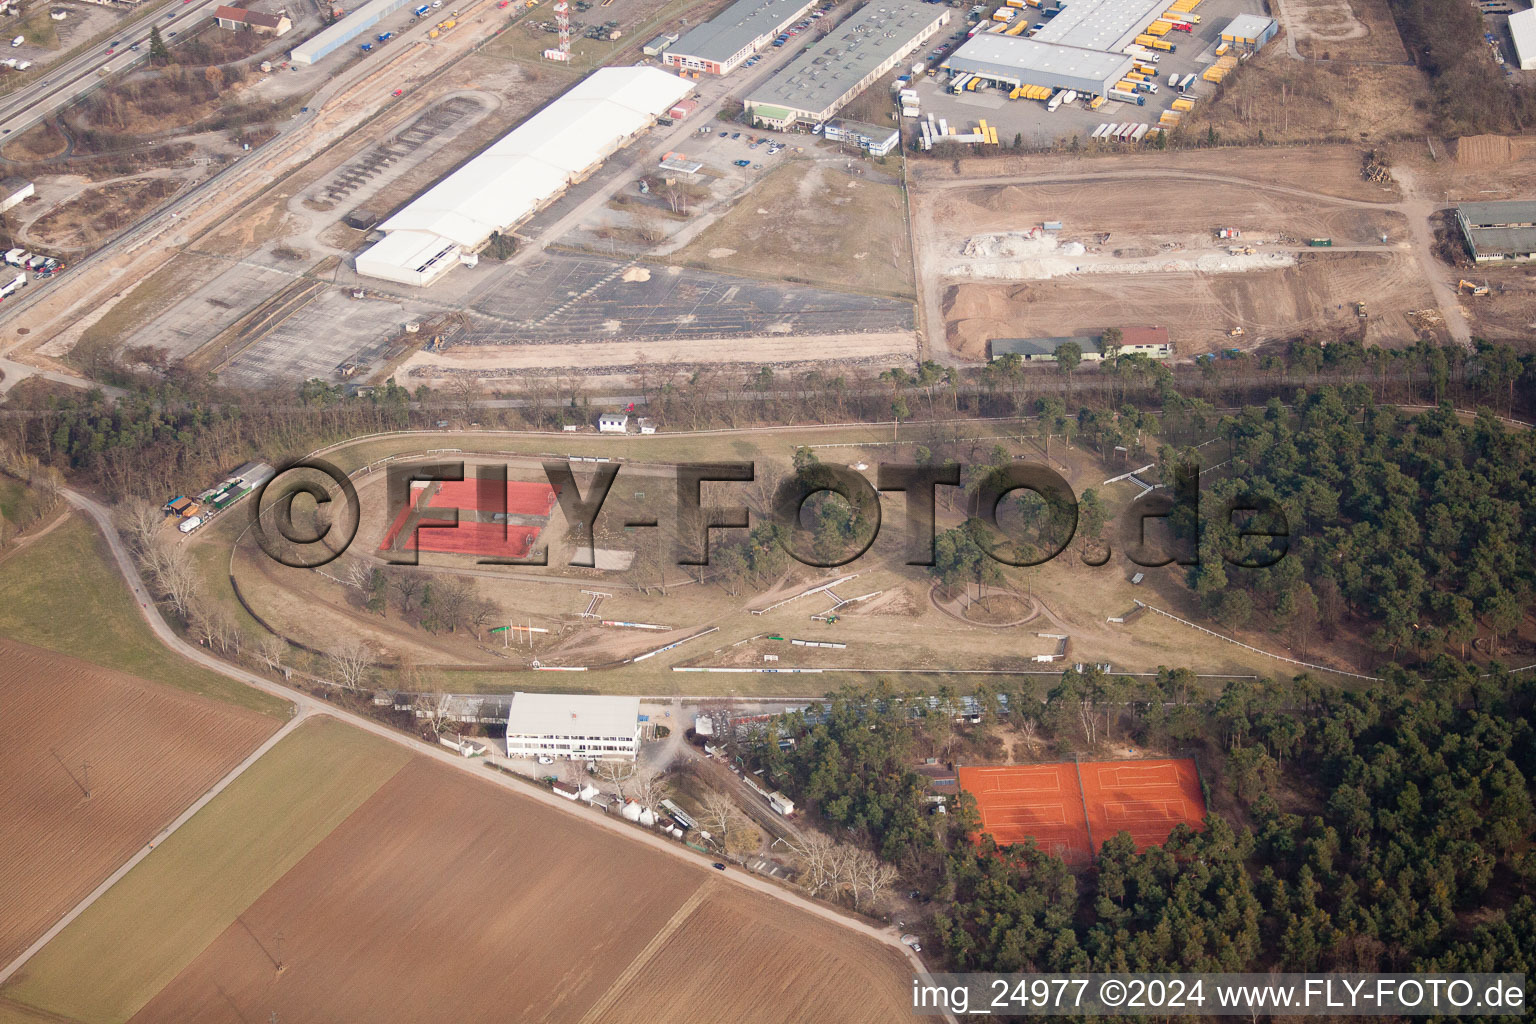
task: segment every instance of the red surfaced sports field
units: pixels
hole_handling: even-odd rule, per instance
[[[1071,763],[1024,766],[984,767],[959,767],[959,785],[976,798],[982,819],[982,827],[1001,847],[1033,838],[1042,850],[1067,860],[1081,859],[1091,848],[1075,768]]]
[[[536,527],[465,521],[457,522],[423,519],[418,525],[418,529],[401,542],[402,550],[418,550],[428,552],[454,554],[468,554],[487,557],[523,558],[528,555],[542,528]]]
[[[1179,759],[1006,766],[967,766],[958,768],[959,785],[976,798],[984,831],[1002,847],[1032,838],[1041,849],[1070,862],[1086,863],[1103,842],[1122,831],[1128,832],[1140,849],[1163,843],[1179,822],[1200,828],[1206,810],[1193,760]]]
[[[536,516],[549,516],[557,500],[555,489],[546,483],[511,481],[506,482],[506,502],[504,508],[498,501],[499,486],[497,480],[472,478],[464,481],[442,481],[429,503],[429,508],[450,508],[488,512],[500,512]]]

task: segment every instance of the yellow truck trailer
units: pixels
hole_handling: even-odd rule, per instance
[[[1146,34],[1159,38],[1167,35],[1172,29],[1172,24],[1164,21],[1155,21],[1147,27]]]
[[[1172,110],[1180,112],[1187,112],[1193,109],[1194,104],[1192,100],[1182,97],[1173,101],[1171,105]]]
[[[1096,110],[1103,106],[1107,101],[1106,97],[1102,95],[1095,95],[1089,103],[1089,110]]]

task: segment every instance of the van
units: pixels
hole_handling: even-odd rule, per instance
[[[184,520],[178,524],[178,530],[185,534],[189,534],[202,525],[202,519],[198,516],[193,516]]]
[[[11,44],[12,48],[21,46],[25,41],[25,36],[18,35],[12,40]]]

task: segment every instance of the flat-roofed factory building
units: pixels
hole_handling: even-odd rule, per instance
[[[1275,37],[1279,30],[1278,22],[1272,18],[1251,14],[1242,14],[1232,19],[1222,31],[1220,38],[1224,41],[1251,50],[1257,50]]]
[[[744,105],[749,116],[771,128],[786,128],[795,123],[822,124],[845,104],[893,68],[949,22],[952,14],[948,8],[903,0],[882,0],[870,3],[748,95]]]
[[[662,59],[664,64],[684,71],[723,75],[735,69],[797,20],[812,6],[815,0],[738,0],[712,19],[693,28],[666,49]]]
[[[509,757],[547,757],[577,759],[635,759],[640,733],[639,698],[635,696],[602,696],[517,692],[513,695],[507,714],[506,746]]]
[[[1528,261],[1536,259],[1536,200],[1463,203],[1456,207],[1456,217],[1470,252],[1477,262],[1506,261]]]
[[[1038,41],[1038,37],[1028,38],[987,33],[977,36],[962,46],[944,65],[953,72],[975,74],[986,80],[1015,87],[1022,85],[1046,86],[1102,96],[1131,69],[1134,60],[1126,55]]]
[[[1104,96],[1131,69],[1133,62],[1123,51],[1168,9],[1168,0],[1074,0],[1030,37],[980,33],[964,44],[941,65],[954,73],[973,73],[985,80],[1006,86],[1034,85]]]

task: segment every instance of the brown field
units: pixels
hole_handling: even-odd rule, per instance
[[[242,1022],[263,1019],[396,1021],[502,1019],[554,1021],[655,1020],[666,1013],[630,1016],[645,999],[676,1006],[677,984],[719,996],[705,1013],[691,1003],[690,1019],[741,1021],[786,1019],[783,1004],[764,1000],[788,991],[820,992],[843,1010],[824,1019],[893,1020],[907,983],[900,954],[718,880],[703,862],[691,865],[431,762],[412,761],[267,892],[134,1017],[134,1021]]]
[[[3,754],[0,789],[0,939],[0,963],[9,961],[280,725],[273,718],[0,638],[0,750]],[[84,786],[89,763],[89,798]]]
[[[910,967],[895,950],[865,941],[852,941],[838,926],[809,917],[771,898],[735,888],[707,900],[661,945],[625,991],[610,990],[613,997],[600,1015],[589,1015],[586,1021],[641,1024],[677,1018],[680,1006],[688,1008],[687,1019],[727,1021],[737,1024],[778,1024],[785,1021],[900,1021],[908,1011],[904,997],[910,984]],[[710,952],[707,968],[701,970],[701,953]]]
[[[1424,74],[1408,64],[1360,64],[1335,61],[1298,61],[1289,57],[1281,41],[1275,41],[1229,76],[1213,93],[1202,82],[1201,99],[1177,129],[1187,144],[1199,144],[1213,127],[1220,141],[1284,143],[1329,142],[1375,143],[1428,133],[1429,93]]]
[[[27,232],[38,244],[64,250],[79,250],[94,245],[107,236],[142,216],[178,191],[182,183],[180,179],[168,177],[143,177],[87,190],[52,209],[31,224]]]
[[[766,276],[904,297],[912,296],[911,265],[901,193],[896,185],[875,183],[818,162],[799,160],[785,163],[771,172],[723,216],[671,257],[682,264],[710,270]]]
[[[1112,324],[1159,324],[1169,326],[1180,358],[1229,347],[1226,330],[1241,324],[1247,333],[1242,343],[1247,348],[1268,338],[1284,338],[1305,330],[1353,330],[1358,323],[1351,303],[1365,300],[1371,312],[1367,341],[1400,346],[1413,343],[1415,335],[1404,313],[1434,305],[1411,255],[1340,253],[1326,256],[1304,255],[1299,266],[1279,270],[1217,275],[1152,274],[1110,278],[1083,278],[1012,285],[966,283],[951,287],[945,297],[944,312],[951,349],[965,358],[985,359],[987,338],[1019,336],[1020,324],[1028,324],[1028,336],[1063,336],[1097,332]]]
[[[1298,52],[1311,59],[1342,61],[1406,62],[1407,55],[1385,0],[1287,0],[1285,11],[1290,30],[1295,32]]]
[[[1396,193],[1376,187],[1375,201],[1293,193],[1204,178],[1197,173],[1136,163],[1085,169],[1105,176],[1100,180],[1053,181],[947,189],[922,197],[917,217],[933,254],[928,258],[950,285],[940,298],[949,348],[963,358],[985,359],[988,338],[1095,333],[1110,324],[1168,324],[1181,357],[1227,346],[1227,330],[1241,325],[1247,333],[1244,345],[1309,329],[1356,329],[1353,302],[1366,301],[1371,311],[1367,340],[1403,344],[1415,338],[1404,313],[1434,304],[1410,251],[1408,220],[1390,205]],[[1066,226],[1061,242],[1080,242],[1089,250],[1082,259],[1112,270],[1023,281],[1024,272],[967,278],[980,264],[959,254],[969,238],[988,233],[1025,230],[1045,219],[1060,219]],[[1216,226],[1237,226],[1258,252],[1291,252],[1296,266],[1230,272],[1112,272],[1115,263],[1225,255],[1226,245],[1212,236]],[[1198,197],[1198,214],[1170,216],[1166,204],[1148,204],[1143,189],[1126,188],[1126,182],[1144,174],[1160,194]],[[1299,248],[1305,238],[1331,236],[1336,247],[1327,253]],[[1346,167],[1336,160],[1326,174],[1359,178],[1358,162]],[[1330,189],[1322,173],[1316,192],[1352,193],[1343,183]]]

